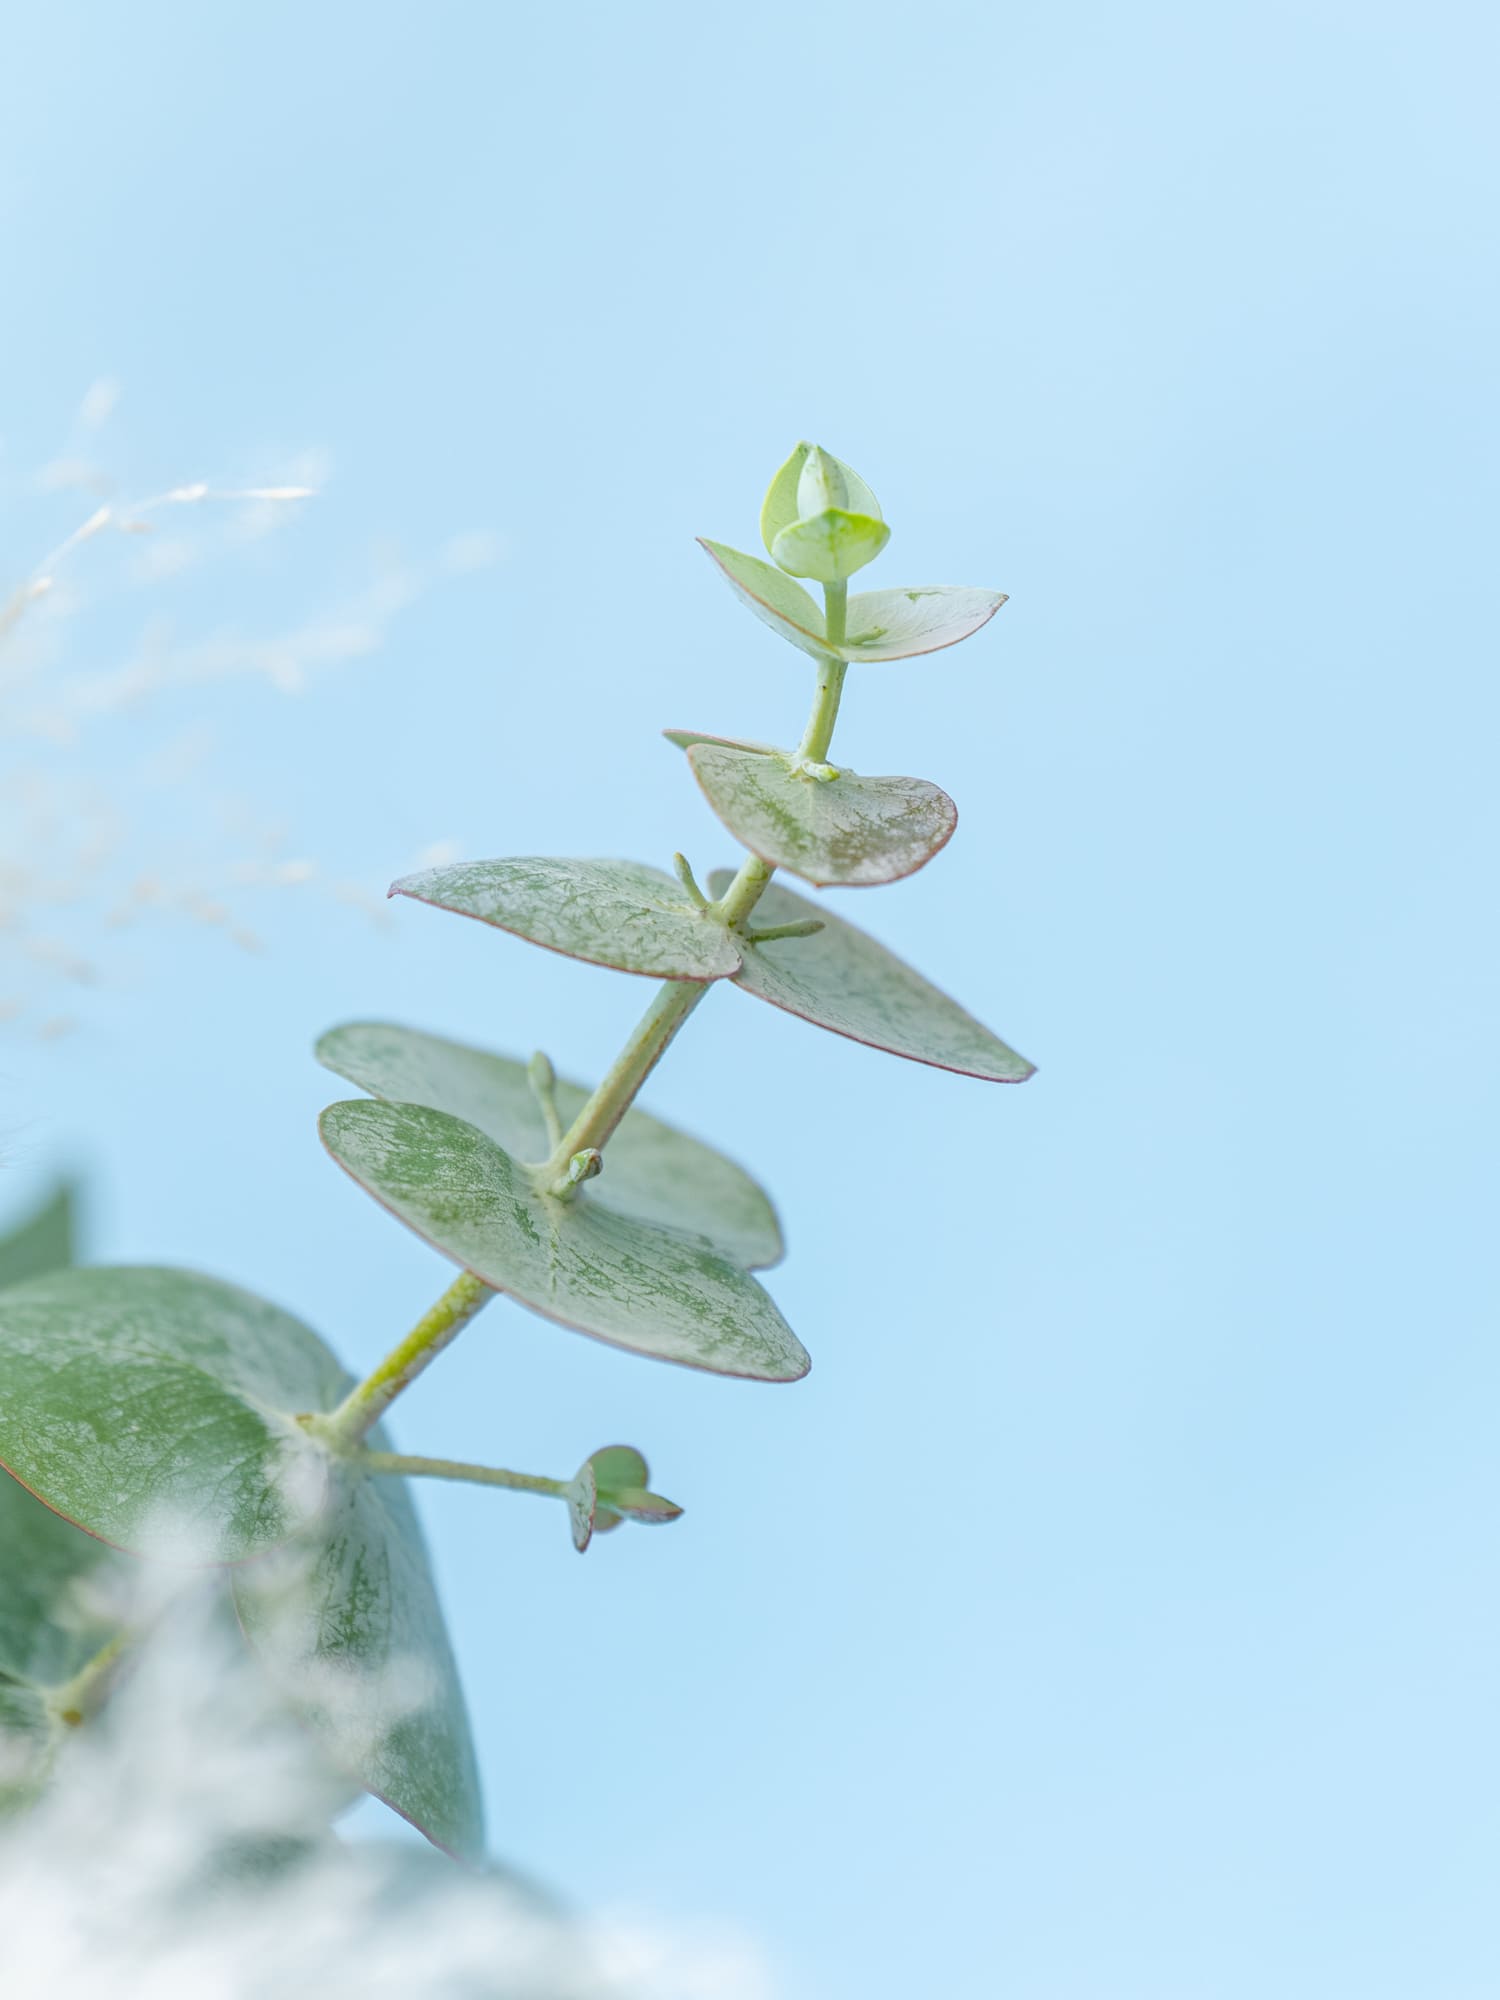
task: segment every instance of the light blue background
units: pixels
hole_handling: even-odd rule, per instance
[[[478,527],[505,538],[504,562],[423,596],[375,656],[319,680],[299,702],[235,683],[85,742],[101,769],[197,710],[220,731],[219,778],[291,825],[296,849],[377,892],[425,844],[723,861],[729,850],[660,725],[788,738],[807,705],[805,664],[732,604],[690,537],[752,543],[762,484],[796,436],[819,436],[871,478],[895,527],[875,581],[992,583],[1014,596],[988,633],[934,660],[858,672],[837,744],[846,762],[940,780],[964,815],[953,846],[914,881],[840,901],[1041,1064],[1032,1085],[1001,1091],[881,1057],[723,992],[695,1018],[646,1100],[745,1159],[777,1193],[792,1251],[773,1288],[816,1359],[801,1388],[773,1391],[645,1365],[497,1305],[401,1410],[408,1445],[562,1472],[607,1438],[640,1441],[686,1519],[573,1558],[553,1511],[456,1489],[423,1496],[476,1716],[496,1846],[589,1903],[719,1916],[759,1937],[793,2000],[1002,1994],[1057,2000],[1491,2000],[1497,1989],[1495,1058],[1493,527],[1493,16],[1461,5],[819,6],[137,5],[8,8],[0,166],[7,575],[18,576],[79,508],[19,485],[100,373],[126,385],[110,448],[138,491],[323,447],[333,472],[314,510],[239,570],[172,586],[182,626],[270,631],[361,580],[384,542],[418,553]],[[307,1045],[337,1019],[387,1015],[596,1073],[649,988],[402,905],[390,930],[292,890],[255,908],[261,958],[189,925],[136,936],[133,974],[67,1000],[79,1032],[50,1046],[4,1031],[10,1205],[56,1161],[88,1165],[98,1255],[188,1261],[266,1290],[368,1364],[444,1283],[444,1269],[321,1158],[312,1119],[332,1091]]]

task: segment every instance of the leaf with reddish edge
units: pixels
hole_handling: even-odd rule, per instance
[[[0,1463],[49,1506],[103,1540],[136,1553],[198,1564],[236,1562],[261,1553],[290,1537],[323,1504],[327,1459],[295,1421],[296,1412],[333,1408],[351,1381],[319,1337],[291,1315],[245,1291],[198,1274],[152,1266],[61,1270],[0,1291]]]
[[[614,1530],[627,1518],[644,1524],[664,1523],[680,1517],[682,1509],[674,1503],[646,1489],[650,1471],[643,1455],[630,1446],[612,1446],[593,1453],[588,1461],[596,1482],[596,1504],[592,1529],[596,1535]]]
[[[921,656],[958,643],[981,629],[1007,600],[1007,593],[962,586],[909,587],[854,594],[847,602],[845,641],[835,645],[828,642],[823,612],[808,592],[775,566],[721,544],[699,539],[745,606],[795,646],[819,659],[833,655],[847,662],[884,661]]]
[[[958,643],[983,628],[1008,599],[1005,593],[970,587],[934,586],[859,593],[848,599],[845,644],[835,650],[844,661],[887,661],[924,655]]]
[[[874,886],[905,878],[926,864],[947,843],[957,823],[957,809],[948,794],[925,781],[901,777],[864,777],[845,769],[827,780],[796,771],[789,756],[731,742],[696,740],[687,747],[688,760],[711,806],[729,831],[763,860],[817,886]]]
[[[637,1108],[631,1108],[608,1144],[604,1172],[577,1193],[574,1199],[702,1234],[747,1270],[777,1263],[784,1252],[779,1226],[770,1200],[746,1172],[718,1152]],[[542,1159],[551,1152],[551,1142],[524,1063],[392,1024],[358,1023],[334,1029],[322,1037],[315,1049],[320,1062],[358,1087],[386,1100],[423,1104],[473,1123],[516,1159]],[[581,1085],[558,1078],[554,1096],[564,1127],[577,1115],[589,1095]]]
[[[703,1237],[544,1192],[539,1174],[518,1162],[484,1133],[461,1119],[420,1105],[351,1101],[330,1106],[320,1121],[324,1141],[333,1157],[386,1208],[460,1265],[543,1316],[633,1352],[718,1373],[769,1381],[799,1380],[810,1365],[805,1351],[759,1283]]]
[[[700,536],[700,544],[722,572],[742,604],[796,647],[819,658],[827,657],[831,650],[827,642],[823,611],[806,590],[774,565]]]
[[[570,1526],[574,1547],[581,1554],[587,1549],[595,1531],[598,1496],[594,1468],[591,1461],[584,1463],[568,1487],[567,1500]]]
[[[355,1462],[339,1465],[329,1506],[313,1533],[231,1573],[236,1609],[248,1641],[286,1700],[320,1739],[331,1761],[421,1830],[435,1844],[468,1861],[482,1857],[484,1842],[481,1796],[465,1703],[420,1527],[405,1479],[362,1473]],[[383,1447],[385,1434],[377,1427],[369,1442]]]
[[[772,884],[756,906],[755,921],[768,927],[816,917],[825,927],[815,935],[746,947],[745,965],[735,981],[745,991],[834,1032],[900,1056],[985,1080],[1013,1083],[1029,1079],[1035,1068],[948,997],[863,931],[828,912],[826,907]],[[714,892],[719,894],[732,878],[727,869],[712,876]]]
[[[485,922],[563,954],[606,967],[645,976],[703,983],[725,977],[738,968],[740,953],[730,932],[691,902],[676,879],[647,865],[627,861],[525,857],[449,864],[398,880],[389,891]]]

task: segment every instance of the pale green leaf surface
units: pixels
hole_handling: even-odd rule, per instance
[[[876,558],[890,539],[890,527],[874,517],[832,507],[816,515],[794,522],[777,535],[772,552],[777,565],[795,576],[809,578],[826,584],[844,581]]]
[[[800,441],[773,478],[763,501],[760,526],[764,544],[769,554],[777,535],[798,518],[798,487],[803,466],[812,448],[808,442]]]
[[[776,1263],[784,1251],[772,1203],[747,1173],[718,1152],[635,1107],[631,1109],[607,1145],[603,1171],[575,1199],[703,1235],[747,1270]],[[334,1029],[320,1039],[315,1053],[325,1066],[378,1098],[428,1106],[473,1124],[517,1160],[544,1160],[552,1148],[524,1063],[389,1023],[357,1023]],[[565,1128],[588,1099],[583,1086],[558,1078],[555,1099]]]
[[[390,891],[497,926],[560,953],[634,974],[701,982],[726,977],[737,968],[740,954],[730,934],[692,904],[675,878],[643,864],[626,861],[527,857],[459,863],[430,869],[395,882]]]
[[[807,519],[829,508],[841,508],[881,521],[882,513],[873,491],[853,468],[825,448],[814,446],[808,450],[799,468],[796,501],[798,518]]]
[[[803,588],[774,565],[704,538],[698,538],[743,603],[784,638],[815,657],[824,658],[832,651],[827,642],[823,611]]]
[[[745,965],[735,982],[749,993],[851,1039],[934,1066],[997,1082],[1023,1082],[1035,1068],[948,997],[863,931],[828,913],[825,907],[772,884],[756,906],[755,920],[767,926],[816,917],[826,928],[812,936],[746,947]],[[728,871],[717,871],[712,879],[716,894],[732,879]]]
[[[856,594],[848,602],[845,645],[834,650],[846,661],[886,661],[926,654],[955,644],[980,630],[1007,600],[1007,594],[976,588],[943,586],[886,590]]]
[[[809,1365],[805,1351],[761,1286],[704,1238],[614,1212],[581,1196],[567,1203],[541,1191],[531,1173],[483,1132],[456,1117],[420,1105],[351,1101],[330,1106],[320,1122],[324,1140],[334,1158],[381,1203],[436,1247],[486,1282],[547,1317],[633,1352],[719,1373],[776,1381],[798,1379]]]
[[[235,1562],[268,1549],[293,1534],[320,1502],[324,1485],[323,1456],[290,1419],[295,1412],[333,1407],[351,1383],[323,1342],[299,1320],[245,1291],[197,1274],[154,1266],[61,1271],[0,1292],[0,1462],[57,1511],[117,1547],[198,1562]]]
[[[818,886],[873,886],[903,878],[919,869],[947,843],[957,823],[957,810],[948,795],[928,782],[901,777],[864,777],[847,770],[829,781],[798,774],[783,754],[768,755],[731,744],[696,741],[687,750],[688,760],[710,804],[731,833],[762,859]],[[754,922],[770,924],[758,908]]]
[[[480,1791],[465,1704],[421,1532],[405,1480],[339,1468],[330,1507],[307,1543],[295,1542],[232,1572],[236,1608],[249,1641],[289,1703],[315,1731],[331,1760],[442,1846],[468,1860],[482,1855],[484,1836]]]

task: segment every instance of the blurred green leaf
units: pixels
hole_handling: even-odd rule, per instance
[[[688,760],[705,794],[726,828],[762,859],[816,885],[872,886],[903,878],[921,867],[945,846],[957,823],[957,810],[947,794],[925,781],[899,777],[863,777],[847,770],[827,781],[795,772],[790,757],[752,747],[698,739],[687,749]]]
[[[750,610],[792,644],[817,658],[829,655],[823,611],[805,590],[774,565],[701,537],[699,542],[727,579],[735,593]]]
[[[845,645],[835,650],[845,661],[886,661],[926,654],[956,644],[981,629],[1007,600],[1007,594],[976,588],[944,586],[885,590],[854,595],[848,602]]]
[[[541,1190],[537,1177],[486,1134],[456,1117],[420,1105],[351,1101],[330,1106],[320,1122],[324,1140],[334,1158],[381,1203],[436,1247],[487,1283],[548,1318],[634,1352],[719,1373],[775,1381],[797,1380],[809,1366],[806,1353],[762,1287],[703,1237],[615,1212],[589,1199],[588,1188],[567,1202]]]
[[[825,927],[815,936],[746,947],[745,965],[735,981],[747,992],[823,1027],[894,1054],[986,1080],[1020,1083],[1034,1073],[1035,1068],[948,997],[863,931],[828,913],[827,908],[772,884],[756,906],[755,921],[766,926],[810,918],[820,919]],[[733,876],[718,870],[712,879],[715,894],[721,894]]]
[[[793,523],[777,535],[772,552],[777,565],[791,574],[827,583],[844,581],[876,558],[890,540],[889,526],[876,518],[838,508],[831,508]]]
[[[0,1462],[58,1512],[121,1548],[197,1562],[234,1562],[262,1552],[291,1536],[321,1502],[326,1481],[324,1455],[292,1420],[296,1412],[333,1408],[351,1382],[324,1344],[301,1322],[248,1292],[196,1274],[153,1266],[59,1271],[0,1292]]]
[[[771,1201],[747,1173],[716,1151],[635,1107],[630,1110],[607,1146],[604,1172],[576,1199],[651,1221],[700,1233],[735,1262],[751,1269],[777,1263],[784,1250]],[[323,1065],[380,1099],[424,1105],[466,1120],[519,1160],[542,1160],[552,1151],[549,1137],[523,1063],[392,1024],[358,1023],[334,1029],[319,1041],[316,1052]],[[565,1126],[587,1102],[588,1091],[576,1083],[558,1078],[554,1097]]]
[[[116,1634],[130,1560],[50,1511],[13,1478],[0,1473],[0,1814],[17,1809],[34,1799],[68,1730],[48,1698],[73,1680]]]
[[[70,1265],[76,1253],[76,1190],[72,1183],[62,1182],[29,1216],[0,1237],[0,1288]]]
[[[318,1735],[329,1758],[444,1848],[467,1860],[481,1857],[484,1841],[481,1798],[467,1712],[423,1540],[406,1482],[339,1465],[329,1507],[313,1533],[231,1573],[235,1602],[245,1634],[284,1698]]]
[[[739,951],[728,932],[690,902],[676,878],[642,864],[624,861],[529,857],[453,864],[431,869],[395,882],[390,891],[485,922],[567,955],[631,973],[702,982],[728,976],[739,964]]]

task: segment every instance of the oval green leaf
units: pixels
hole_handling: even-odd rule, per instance
[[[698,540],[722,572],[737,596],[753,613],[791,643],[817,658],[827,657],[831,650],[827,642],[823,611],[806,591],[776,566],[704,538]]]
[[[854,595],[848,603],[845,645],[834,649],[845,661],[886,661],[928,654],[962,641],[981,629],[1007,600],[1007,594],[977,588],[944,586],[885,590]]]
[[[826,584],[844,581],[876,558],[890,539],[890,527],[873,517],[832,507],[810,518],[795,521],[777,535],[772,552],[777,565],[795,576],[809,578]]]
[[[864,777],[848,770],[827,781],[795,772],[789,757],[747,746],[698,740],[687,749],[688,760],[710,804],[728,830],[760,858],[817,886],[874,886],[913,874],[943,848],[957,825],[957,808],[945,792],[925,781],[899,777]]]
[[[293,1420],[297,1412],[333,1408],[351,1382],[318,1336],[291,1315],[240,1289],[193,1273],[150,1266],[61,1271],[0,1291],[0,1463],[52,1509],[118,1548],[194,1563],[238,1562],[284,1542],[318,1509],[326,1492],[326,1458]]]
[[[749,1269],[775,1264],[784,1253],[780,1230],[771,1201],[749,1175],[718,1152],[637,1108],[631,1108],[605,1149],[605,1169],[576,1199],[705,1236],[729,1258]],[[377,1098],[424,1105],[468,1121],[518,1160],[543,1160],[552,1145],[523,1063],[393,1024],[355,1023],[332,1030],[320,1039],[315,1053],[325,1066]],[[559,1077],[554,1093],[565,1127],[588,1100],[586,1089]]]
[[[73,1261],[76,1230],[76,1191],[70,1183],[63,1182],[17,1225],[0,1238],[0,1288],[68,1265]]]
[[[565,955],[626,972],[702,983],[730,975],[739,965],[739,951],[727,930],[692,904],[674,878],[648,866],[626,861],[528,857],[453,864],[430,869],[395,882],[389,891],[488,923]]]
[[[481,1798],[466,1708],[421,1532],[405,1481],[339,1466],[330,1505],[313,1535],[232,1572],[235,1605],[247,1638],[283,1696],[319,1737],[332,1761],[444,1848],[463,1859],[479,1859],[485,1845]]]
[[[798,1380],[810,1365],[805,1351],[761,1286],[704,1238],[616,1212],[590,1200],[588,1188],[566,1203],[540,1190],[533,1174],[486,1134],[457,1117],[419,1105],[349,1100],[325,1110],[320,1129],[331,1155],[372,1195],[429,1242],[494,1287],[543,1315],[591,1336],[647,1356],[718,1373],[770,1381]]]
[[[863,931],[828,913],[825,907],[772,884],[756,906],[755,922],[766,927],[813,917],[825,926],[817,935],[746,947],[745,964],[735,983],[757,997],[837,1033],[900,1056],[981,1079],[1009,1083],[1026,1081],[1035,1068],[952,1000]],[[714,893],[721,894],[732,878],[729,871],[714,872]]]

